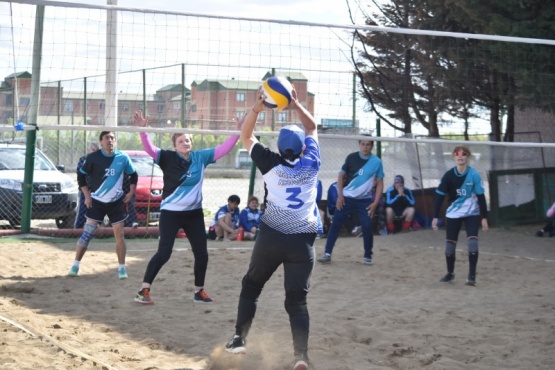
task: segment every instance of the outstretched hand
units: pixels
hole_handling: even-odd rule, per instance
[[[141,110],[134,112],[134,121],[136,126],[142,127],[146,127],[146,126],[148,122],[149,116],[143,117],[143,114]]]
[[[246,116],[246,112],[242,117],[238,118],[237,121],[236,129],[239,131],[241,131],[242,127],[243,124]]]
[[[261,85],[258,89],[255,103],[252,108],[256,113],[258,113],[262,112],[265,108],[264,102],[267,97],[263,94],[263,90]]]
[[[292,98],[290,103],[288,106],[288,108],[294,108],[297,106],[298,102],[297,93],[294,86],[293,87],[291,93]]]

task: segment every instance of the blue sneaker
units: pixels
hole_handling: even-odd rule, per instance
[[[118,275],[119,279],[127,279],[128,277],[128,275],[125,267],[121,267],[123,268],[118,269]]]
[[[67,275],[73,277],[74,277],[78,276],[79,268],[79,266],[72,266],[69,271]]]

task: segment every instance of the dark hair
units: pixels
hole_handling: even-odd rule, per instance
[[[102,131],[99,136],[99,141],[102,141],[103,137],[108,134],[113,132],[111,131]]]
[[[240,204],[240,197],[236,195],[231,195],[230,197],[229,195],[228,202],[237,203],[235,204]]]
[[[359,145],[362,141],[370,141],[373,147],[374,143],[374,141],[372,135],[368,134],[362,134],[361,136],[369,137],[364,139],[359,139],[358,141]]]
[[[294,161],[301,156],[302,153],[296,154],[295,156],[293,149],[288,149],[284,152],[278,149],[280,154],[283,159],[288,160],[292,162]]]

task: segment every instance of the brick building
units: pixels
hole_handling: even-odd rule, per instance
[[[155,127],[162,127],[168,125],[217,130],[235,129],[234,119],[242,116],[253,104],[260,81],[236,80],[205,80],[193,82],[190,90],[180,84],[171,84],[158,89],[154,95],[146,95],[121,92],[118,95],[118,126],[125,126],[131,124],[135,110],[145,110],[150,117],[150,124]],[[105,93],[76,91],[67,91],[58,83],[41,84],[38,124],[47,125],[105,125]],[[0,84],[0,124],[13,124],[13,118],[17,115],[14,98],[16,83],[19,102],[19,113],[25,123],[29,123],[25,117],[31,100],[31,74],[27,72],[19,72],[6,77]],[[258,115],[259,127],[277,128],[292,123],[299,122],[295,112],[287,110],[272,112],[268,110]],[[295,86],[300,102],[314,115],[314,95],[307,90],[307,80],[300,72],[280,73],[287,77]],[[272,76],[268,72],[262,79]]]

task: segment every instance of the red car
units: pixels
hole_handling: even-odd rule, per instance
[[[149,222],[156,222],[159,220],[162,197],[163,185],[163,173],[161,169],[145,151],[122,151],[129,156],[135,168],[138,175],[138,180],[134,205],[136,216],[136,222],[143,225],[147,224],[147,212],[149,215]],[[133,212],[133,205],[130,205],[129,213]],[[132,214],[129,218],[133,219]]]

